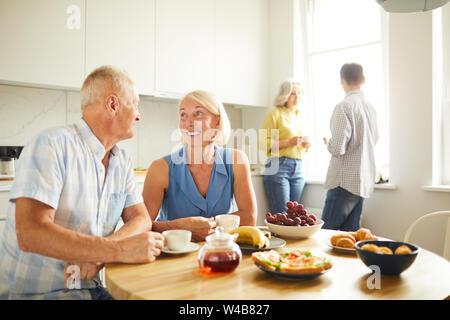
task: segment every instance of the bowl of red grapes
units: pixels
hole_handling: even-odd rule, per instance
[[[298,203],[295,201],[290,201],[286,203],[287,208],[286,212],[272,214],[269,211],[266,215],[265,223],[269,229],[269,231],[282,237],[297,239],[308,238],[322,228],[324,222],[313,214],[308,212],[303,205]]]

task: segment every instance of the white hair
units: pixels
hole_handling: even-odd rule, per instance
[[[132,82],[126,71],[110,66],[102,66],[92,71],[86,78],[82,86],[80,94],[81,98],[81,107],[82,111],[86,106],[99,102],[105,92],[109,88],[120,97],[125,97],[127,90]]]
[[[183,101],[187,98],[193,99],[199,103],[204,107],[210,112],[215,115],[219,116],[219,129],[218,127],[219,134],[216,135],[214,139],[215,142],[220,145],[226,145],[231,133],[231,127],[230,122],[225,109],[221,101],[217,97],[214,93],[207,91],[201,90],[197,90],[191,92],[187,94],[180,100],[178,108],[180,108]],[[182,143],[186,144],[185,142]]]
[[[274,106],[278,107],[279,106],[285,106],[285,105],[294,86],[298,86],[300,94],[300,99],[303,95],[303,91],[301,86],[299,82],[293,79],[286,79],[281,85],[279,89],[278,93],[273,102]]]

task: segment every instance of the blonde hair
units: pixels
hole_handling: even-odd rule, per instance
[[[179,102],[178,109],[180,109],[182,103],[185,99],[189,98],[195,100],[213,114],[219,116],[220,120],[218,129],[219,133],[214,137],[214,141],[218,144],[222,146],[226,144],[230,136],[231,131],[231,127],[230,122],[225,109],[221,101],[217,97],[214,93],[207,91],[201,90],[197,90],[189,93],[184,96]],[[186,144],[184,141],[181,143]]]
[[[97,68],[90,73],[86,78],[83,83],[80,94],[81,98],[81,108],[82,110],[87,106],[98,102],[102,97],[105,92],[109,88],[120,97],[125,97],[127,90],[132,82],[126,71],[110,66],[105,65]]]
[[[291,92],[295,85],[299,88],[299,96],[301,99],[303,95],[303,91],[301,86],[299,82],[293,79],[287,79],[282,83],[276,96],[273,102],[274,106],[278,107],[279,106],[285,106]]]

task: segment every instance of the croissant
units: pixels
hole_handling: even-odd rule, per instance
[[[373,244],[366,244],[362,246],[361,249],[368,251],[375,252],[379,252],[379,247]]]
[[[387,247],[379,247],[378,250],[379,253],[388,254],[392,255],[393,253],[391,249]]]
[[[331,237],[330,241],[333,246],[338,246],[337,241],[340,239],[346,238],[355,243],[356,241],[355,237],[349,233],[339,233],[341,234],[337,234]]]
[[[369,229],[364,228],[360,228],[357,232],[356,230],[357,236],[358,241],[369,240],[374,240],[373,237],[374,237]]]
[[[412,253],[411,249],[407,246],[406,245],[402,245],[400,246],[395,250],[395,254],[399,255],[402,254],[408,254]]]
[[[350,239],[347,237],[340,237],[342,238],[338,238],[336,242],[336,246],[346,248],[353,248],[355,243],[355,242]]]

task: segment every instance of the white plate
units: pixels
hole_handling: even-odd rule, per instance
[[[286,245],[286,241],[280,238],[272,236],[269,243],[269,246],[265,248],[259,249],[254,246],[248,244],[244,244],[238,243],[238,246],[239,244],[241,250],[247,252],[253,252],[260,251],[269,250],[277,248],[280,248]]]
[[[182,254],[192,252],[198,250],[199,246],[197,243],[190,242],[186,247],[184,250],[171,250],[166,247],[163,247],[161,250],[162,252],[170,254]]]
[[[346,248],[332,245],[330,242],[330,239],[326,239],[325,244],[330,247],[334,250],[338,252],[344,253],[355,254],[356,254],[356,249],[354,248]]]
[[[301,274],[289,273],[285,273],[278,271],[270,270],[263,267],[257,264],[255,264],[259,269],[275,276],[278,277],[286,279],[308,279],[316,277],[322,275],[330,270],[330,269],[325,270],[317,273],[309,273]]]

